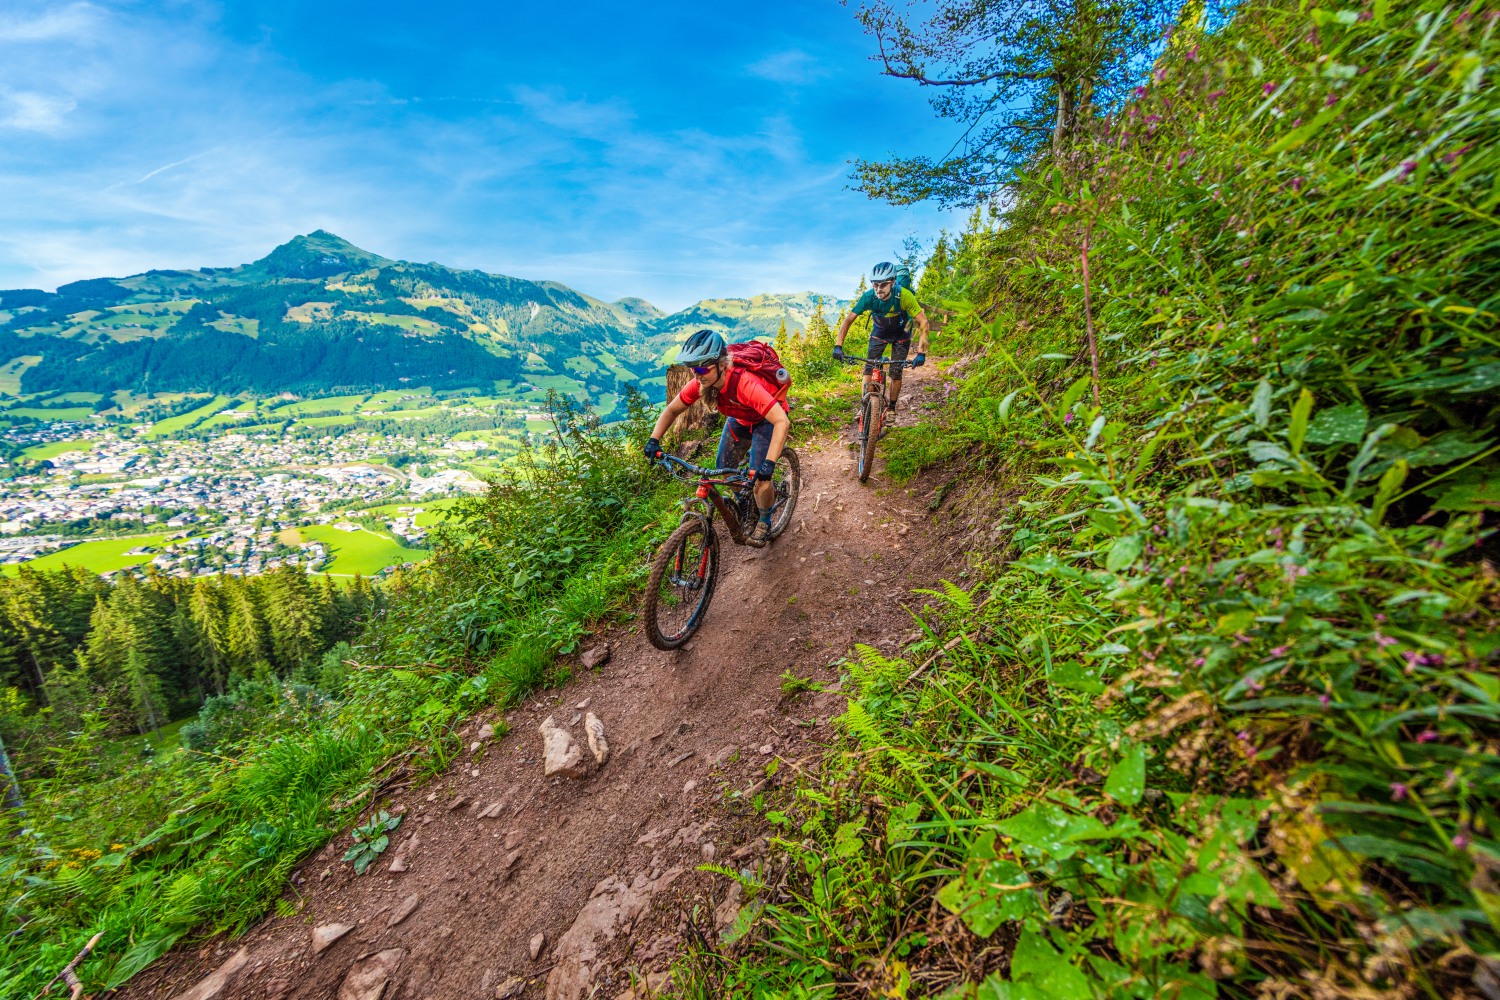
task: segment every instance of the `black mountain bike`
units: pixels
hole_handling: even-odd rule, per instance
[[[858,480],[862,483],[866,482],[873,468],[876,444],[883,434],[888,405],[885,395],[885,373],[882,369],[887,367],[896,372],[911,365],[910,361],[886,359],[874,360],[845,356],[844,363],[873,366],[873,370],[865,377],[858,416],[856,444],[858,455]]]
[[[674,477],[697,484],[695,497],[685,500],[682,521],[658,551],[652,563],[642,612],[648,640],[659,650],[673,650],[685,644],[702,623],[715,589],[719,564],[715,516],[721,517],[732,542],[746,545],[758,515],[748,468],[714,469],[700,467],[667,454],[660,461]],[[790,523],[800,489],[800,465],[794,449],[784,447],[772,481],[775,490],[769,539],[779,537]]]

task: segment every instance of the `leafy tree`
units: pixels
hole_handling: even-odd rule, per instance
[[[939,116],[964,127],[963,136],[941,158],[913,155],[882,162],[858,161],[855,173],[859,188],[872,197],[903,205],[932,198],[946,206],[974,204],[990,198],[1040,155],[1060,156],[1089,122],[1120,102],[1141,75],[1144,64],[1178,16],[1181,5],[1170,0],[1049,0],[1035,5],[1000,0],[940,0],[923,22],[889,0],[868,0],[857,15],[866,32],[875,39],[884,74],[937,90],[930,102]]]

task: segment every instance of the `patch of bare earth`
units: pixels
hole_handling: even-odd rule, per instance
[[[287,898],[300,900],[295,916],[269,917],[241,938],[176,949],[118,993],[133,1000],[283,997],[397,1000],[456,997],[545,997],[551,1000],[631,996],[632,975],[664,971],[687,934],[718,931],[738,913],[737,897],[726,879],[696,869],[709,859],[743,868],[765,854],[765,828],[752,811],[736,805],[766,786],[768,762],[781,760],[775,782],[815,762],[845,704],[838,691],[781,693],[784,670],[834,685],[837,660],[857,641],[892,650],[915,630],[911,612],[923,604],[912,588],[931,586],[962,558],[927,525],[927,487],[888,487],[879,464],[867,485],[858,484],[846,436],[797,441],[804,483],[791,529],[766,550],[723,544],[723,574],[705,623],[692,643],[674,653],[660,653],[629,629],[598,637],[610,655],[561,689],[539,694],[508,714],[509,735],[485,738],[483,717],[470,721],[462,757],[441,779],[399,795],[387,806],[406,815],[388,851],[361,877],[338,860],[349,841],[341,835],[299,868]],[[580,777],[544,776],[542,723],[549,717],[577,743]],[[602,765],[594,759],[586,730],[590,713],[601,722],[610,751]],[[908,404],[936,406],[924,383],[931,369],[909,375]]]

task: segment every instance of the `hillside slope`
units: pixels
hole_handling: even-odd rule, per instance
[[[812,293],[705,302],[670,317],[639,298],[605,303],[560,284],[386,259],[322,230],[294,238],[251,264],[184,271],[155,270],[121,279],[97,278],[61,286],[54,294],[32,289],[0,290],[0,360],[17,375],[16,394],[134,391],[185,391],[323,394],[345,390],[425,386],[489,390],[493,382],[570,374],[568,363],[583,357],[593,398],[660,377],[658,357],[685,329],[713,325],[736,339],[774,333],[783,320],[795,332],[811,313]]]
[[[388,998],[496,996],[496,988],[519,977],[529,985],[505,996],[567,1000],[616,995],[630,986],[630,971],[663,971],[685,942],[679,919],[696,904],[719,912],[701,917],[705,927],[726,926],[738,915],[737,893],[695,867],[709,859],[750,866],[765,856],[767,827],[750,803],[758,790],[779,785],[815,757],[844,701],[836,692],[799,693],[782,685],[783,673],[826,684],[838,678],[826,665],[859,641],[894,650],[911,629],[912,587],[934,584],[959,554],[928,530],[922,491],[892,489],[880,471],[861,487],[842,439],[826,436],[793,442],[802,455],[803,495],[789,533],[765,551],[724,545],[725,574],[705,624],[693,642],[677,653],[658,653],[631,629],[606,634],[611,659],[558,692],[541,693],[504,717],[510,735],[480,739],[478,718],[462,731],[463,749],[448,772],[422,786],[389,790],[389,807],[407,816],[385,857],[361,877],[337,860],[346,843],[341,838],[301,866],[286,899],[291,915],[269,918],[241,939],[174,953],[127,985],[120,997],[174,997],[244,950],[219,997],[329,997],[368,978],[386,983]],[[577,719],[586,711],[599,714],[612,749],[607,763],[582,780],[543,779],[538,723],[549,714],[583,738]],[[352,924],[348,934],[320,954],[310,948],[310,928]],[[527,949],[538,932],[545,942],[535,958]]]

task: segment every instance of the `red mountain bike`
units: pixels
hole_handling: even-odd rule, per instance
[[[872,366],[873,370],[865,377],[858,416],[856,444],[858,455],[858,480],[862,483],[866,482],[873,468],[876,443],[883,435],[888,406],[885,393],[886,366],[895,372],[910,366],[910,362],[887,359],[874,360],[845,356],[844,363]]]
[[[718,538],[713,526],[716,515],[722,518],[731,541],[744,546],[758,516],[749,469],[707,469],[667,454],[660,461],[675,478],[698,483],[695,496],[683,501],[685,509],[681,522],[658,551],[651,566],[643,609],[644,628],[651,644],[662,651],[676,649],[688,641],[702,623],[715,589],[718,566]],[[800,464],[794,449],[786,447],[776,465],[770,539],[774,539],[786,530],[796,505],[800,483]]]

